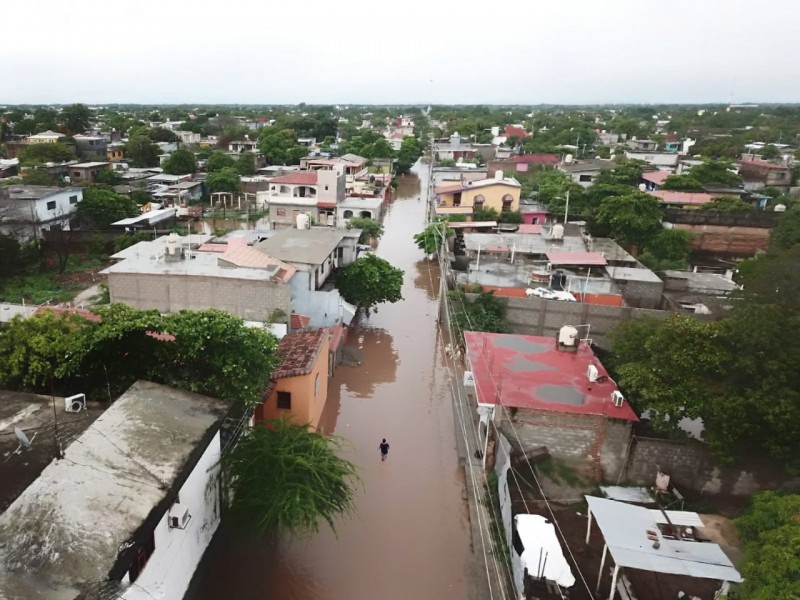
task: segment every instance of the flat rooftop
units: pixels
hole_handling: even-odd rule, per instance
[[[555,337],[528,336],[467,331],[464,335],[469,363],[473,373],[479,402],[517,408],[600,416],[638,422],[637,415],[625,400],[620,408],[614,405],[610,395],[618,389],[588,344],[581,343],[576,352],[558,351]],[[589,365],[595,365],[599,376],[607,378],[602,382],[589,382],[587,375]]]
[[[0,517],[0,598],[75,598],[87,583],[104,581],[140,528],[160,505],[167,511],[170,488],[193,467],[197,459],[194,451],[208,441],[229,409],[223,401],[145,381],[137,381],[65,450],[64,458],[52,462]]]
[[[69,187],[45,186],[17,185],[13,184],[8,187],[9,198],[12,200],[36,200],[61,193],[72,192],[78,192],[80,188]]]
[[[313,228],[311,229],[286,229],[278,231],[268,239],[253,245],[256,249],[284,262],[317,265],[322,264],[346,237],[353,237],[352,233],[357,232],[356,237],[360,234],[360,230],[349,230]]]
[[[540,234],[512,233],[464,233],[465,250],[476,253],[480,249],[483,257],[484,253],[507,253],[514,249],[515,253],[522,254],[531,254],[543,256],[549,252],[556,251],[581,252],[585,251],[585,244],[580,236],[566,236],[561,240],[548,239]]]
[[[645,268],[634,268],[626,267],[606,266],[605,271],[612,280],[633,281],[657,283],[662,283],[662,281],[652,270]]]
[[[665,279],[670,279],[685,280],[687,284],[687,291],[703,294],[728,293],[735,290],[739,287],[735,282],[721,275],[713,273],[684,271],[668,270],[663,272]]]

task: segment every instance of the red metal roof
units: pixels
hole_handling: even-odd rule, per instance
[[[465,332],[467,358],[474,377],[479,402],[517,408],[577,414],[596,415],[637,422],[638,418],[626,400],[619,408],[613,404],[611,393],[619,390],[588,344],[582,343],[576,352],[558,351],[555,337],[528,336],[477,332]],[[589,382],[587,375],[588,365],[594,365],[603,382]]]
[[[324,202],[318,201],[317,203],[317,207],[322,208],[336,208],[337,204],[336,202]]]
[[[556,251],[552,252],[547,252],[546,256],[549,262],[553,265],[596,266],[603,266],[607,264],[606,260],[602,254],[597,252],[571,252]]]
[[[520,224],[518,229],[518,233],[527,234],[541,234],[542,229],[541,225],[537,224]]]
[[[662,204],[691,205],[702,205],[710,202],[717,196],[707,193],[700,193],[664,190],[657,190],[648,193],[658,198]]]
[[[297,171],[299,172],[292,173],[274,178],[270,180],[270,183],[281,183],[301,185],[317,185],[317,171]]]
[[[313,369],[322,346],[328,335],[328,329],[317,329],[313,330],[291,333],[283,337],[279,343],[278,352],[281,362],[273,372],[273,378],[282,378],[299,376],[310,373]]]
[[[508,137],[515,136],[521,139],[526,138],[528,135],[527,131],[523,127],[519,127],[509,124],[504,128],[504,136]]]
[[[664,171],[655,171],[651,172],[646,172],[642,174],[642,179],[657,185],[663,184],[667,177],[671,176],[671,173]]]
[[[739,165],[741,166],[750,164],[759,167],[778,170],[789,171],[790,169],[788,166],[780,164],[772,163],[767,161],[755,159],[744,159],[744,158],[738,161]]]
[[[555,154],[548,154],[539,153],[535,154],[530,154],[515,156],[510,159],[513,163],[540,164],[550,164],[554,165],[560,163],[560,157]]]

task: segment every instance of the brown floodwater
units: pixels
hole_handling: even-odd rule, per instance
[[[380,307],[351,330],[349,342],[363,352],[363,364],[358,367],[339,367],[330,383],[329,395],[321,427],[347,439],[346,457],[358,465],[363,483],[357,494],[356,514],[337,523],[337,536],[327,529],[312,538],[259,542],[227,526],[221,528],[205,556],[186,598],[192,600],[227,598],[269,600],[407,600],[443,600],[475,597],[478,587],[471,549],[463,470],[459,467],[450,387],[441,347],[437,341],[438,267],[426,261],[411,239],[425,224],[424,182],[414,173],[401,179],[384,221],[385,231],[376,253],[405,270],[403,301]],[[385,436],[392,447],[385,463],[380,461],[378,445]]]

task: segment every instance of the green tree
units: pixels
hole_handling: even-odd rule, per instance
[[[259,134],[258,141],[259,149],[270,165],[290,165],[299,164],[300,159],[308,155],[308,150],[297,143],[297,136],[294,130],[288,129],[280,129],[275,126],[263,127]]]
[[[175,175],[194,174],[197,170],[197,162],[193,153],[187,149],[181,148],[171,153],[168,158],[164,161],[163,166],[165,172],[169,174]]]
[[[691,249],[692,236],[689,231],[674,229],[663,229],[650,239],[643,254],[639,257],[641,262],[653,270],[660,271],[671,269],[685,269],[688,265],[688,260]]]
[[[371,218],[353,217],[348,222],[347,229],[358,229],[362,230],[359,239],[359,244],[368,244],[372,240],[377,240],[384,234],[384,229],[381,223]]]
[[[46,169],[33,169],[25,172],[23,181],[25,185],[53,186],[61,183],[57,179],[49,175]]]
[[[96,174],[95,181],[96,183],[111,186],[117,185],[122,182],[122,178],[112,169],[103,169]]]
[[[401,146],[398,152],[396,164],[396,170],[398,174],[403,174],[409,172],[413,166],[423,153],[424,147],[422,143],[412,136],[405,136],[402,141]]]
[[[86,105],[77,103],[65,107],[62,111],[60,117],[65,129],[69,135],[74,135],[84,133],[91,126],[92,112]]]
[[[232,167],[228,167],[209,173],[205,181],[207,187],[210,193],[225,192],[236,192],[241,190],[241,180],[238,171]]]
[[[317,534],[322,523],[327,523],[335,533],[335,519],[354,512],[354,484],[358,481],[357,468],[350,462],[340,457],[342,439],[309,430],[307,426],[279,420],[246,430],[232,451],[223,459],[232,483],[232,513],[259,535],[288,533],[299,534]]]
[[[126,195],[118,194],[107,188],[95,186],[91,186],[83,190],[83,197],[77,207],[77,215],[80,221],[86,224],[91,228],[99,230],[108,229],[112,223],[125,218],[136,216],[140,214],[139,208],[133,200]]]
[[[241,176],[253,176],[256,172],[256,168],[255,155],[251,152],[242,152],[236,160],[235,168]]]
[[[785,212],[779,219],[777,225],[770,231],[770,249],[775,251],[786,250],[800,244],[800,208],[796,207]]]
[[[61,163],[75,159],[75,154],[69,146],[61,143],[56,143],[52,144],[33,144],[26,146],[20,154],[20,164],[23,166],[32,166],[45,164],[51,162]]]
[[[717,212],[750,212],[754,210],[752,204],[744,201],[740,198],[736,196],[723,196],[715,198],[710,202],[701,206],[699,210]]]
[[[641,161],[635,160],[628,160],[612,169],[604,171],[597,178],[595,185],[601,184],[616,185],[638,186],[642,176],[645,164]]]
[[[154,127],[149,130],[148,134],[150,138],[153,142],[176,142],[178,139],[177,135],[172,131],[168,129],[161,127]]]
[[[129,135],[129,140],[124,148],[125,156],[130,159],[134,167],[139,168],[155,167],[159,166],[160,160],[160,149],[152,141],[149,136],[149,132],[145,129],[138,129],[132,131]]]
[[[744,556],[739,568],[745,580],[740,589],[742,600],[758,600],[791,599],[800,597],[800,523],[797,518],[800,513],[800,496],[766,491],[754,495],[750,509],[735,521],[739,536],[744,546]]]
[[[222,151],[214,151],[208,158],[206,164],[207,170],[209,173],[227,168],[235,167],[236,161],[228,154]]]
[[[495,296],[493,292],[480,292],[470,300],[464,292],[458,291],[449,292],[453,307],[453,317],[459,329],[459,337],[463,341],[463,331],[478,331],[504,333],[510,331],[505,320],[505,304],[503,300]]]
[[[371,254],[360,258],[340,272],[336,279],[336,286],[344,299],[348,302],[357,306],[368,310],[375,305],[386,302],[394,303],[402,299],[403,270],[393,267],[388,261]]]
[[[737,159],[743,150],[744,144],[732,138],[705,138],[699,140],[691,148],[690,152],[694,155],[700,155],[714,159]]]
[[[661,229],[661,223],[662,213],[657,199],[651,195],[639,192],[632,192],[626,195],[605,198],[594,213],[594,217],[597,227],[607,229],[612,237],[625,246],[640,248],[644,247]]]
[[[690,175],[669,175],[664,181],[660,188],[664,190],[684,191],[691,192],[699,192],[703,190],[703,183],[697,179]]]
[[[421,232],[414,235],[413,239],[416,245],[427,255],[433,255],[438,253],[446,237],[453,235],[453,230],[448,227],[446,222],[438,221],[430,224]]]
[[[717,160],[709,160],[700,165],[694,166],[689,173],[691,177],[701,182],[704,186],[737,187],[741,184],[741,179],[738,175],[730,171],[731,166],[730,162]]]
[[[763,147],[759,153],[762,159],[767,160],[779,159],[781,155],[780,152],[776,146],[771,144],[767,144],[767,145]]]

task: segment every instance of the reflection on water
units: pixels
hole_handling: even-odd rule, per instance
[[[433,260],[429,260],[424,258],[415,263],[415,270],[417,274],[414,280],[414,284],[416,288],[425,291],[428,299],[432,301],[438,299],[439,289],[439,270],[438,263]]]

